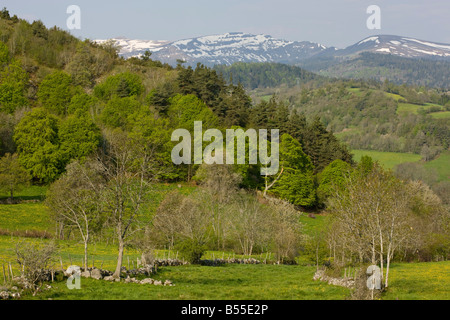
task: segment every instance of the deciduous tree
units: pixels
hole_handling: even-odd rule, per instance
[[[30,182],[31,178],[29,174],[19,163],[17,154],[12,154],[7,153],[4,157],[0,158],[0,190],[7,191],[10,195],[10,200],[13,201],[14,196],[14,192],[18,191],[23,187]]]

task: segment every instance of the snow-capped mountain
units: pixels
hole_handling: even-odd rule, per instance
[[[220,35],[205,36],[171,42],[167,41],[137,40],[122,38],[111,39],[121,47],[120,54],[125,57],[138,56],[149,50],[153,53],[152,59],[175,65],[178,59],[186,61],[188,65],[194,65],[199,62],[209,66],[220,64],[230,65],[236,62],[275,62],[291,64],[297,64],[308,59],[318,57],[351,57],[363,52],[371,52],[396,55],[407,58],[441,58],[450,59],[450,45],[420,40],[408,37],[382,35],[369,37],[344,49],[328,48],[320,44],[306,41],[289,41],[274,38],[268,35],[256,35],[244,33],[227,33]],[[96,40],[100,43],[107,40]]]
[[[134,56],[139,56],[148,50],[152,52],[155,52],[159,50],[164,46],[170,43],[169,41],[141,40],[132,39],[128,39],[123,37],[114,38],[109,40],[95,40],[96,43],[102,44],[108,41],[114,41],[116,46],[120,47],[120,55],[128,58]]]
[[[217,64],[223,64],[230,65],[236,62],[279,62],[293,64],[299,61],[310,57],[327,49],[325,46],[319,44],[306,41],[299,42],[283,40],[274,38],[268,35],[255,35],[244,33],[225,33],[227,34],[206,36],[170,42],[160,41],[146,41],[123,39],[113,39],[121,48],[120,54],[125,57],[138,56],[148,49],[153,53],[152,58],[153,59],[174,65],[177,59],[185,60],[189,65],[194,65],[198,62],[211,66]],[[106,40],[97,40],[97,42],[103,42]]]
[[[187,57],[187,62],[191,62],[200,61],[210,65],[219,64],[231,65],[236,62],[277,62],[294,63],[299,60],[307,58],[327,48],[317,43],[307,42],[287,41],[274,38],[268,35],[255,35],[243,33],[225,33],[227,34],[200,37],[173,42],[171,45],[185,53]],[[155,57],[165,54],[163,49]]]
[[[435,58],[439,57],[444,58],[450,58],[450,44],[444,44],[421,40],[408,37],[404,37],[388,35],[381,35],[377,36],[372,36],[342,50],[335,51],[335,56],[344,56],[355,55],[364,52],[385,53],[407,58]]]

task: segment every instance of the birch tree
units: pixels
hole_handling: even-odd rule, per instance
[[[88,257],[88,244],[91,242],[93,233],[100,224],[101,211],[100,204],[100,192],[102,188],[102,181],[95,166],[97,163],[89,161],[83,164],[76,161],[67,166],[67,171],[62,177],[51,185],[47,194],[46,203],[53,212],[53,218],[57,221],[65,221],[66,224],[73,226],[78,230],[84,245],[84,267],[87,271]]]
[[[370,261],[374,264],[380,263],[382,279],[386,273],[384,285],[388,287],[388,282],[390,263],[396,250],[401,247],[406,240],[411,237],[410,229],[410,211],[409,206],[410,198],[404,184],[393,177],[391,173],[384,171],[379,165],[375,165],[370,172],[357,172],[348,178],[345,188],[339,189],[331,200],[329,209],[334,213],[335,229],[339,231],[338,242],[346,244],[350,242],[351,246],[341,245],[347,249],[350,254],[357,253],[359,257],[359,263]],[[383,269],[386,262],[386,270]]]

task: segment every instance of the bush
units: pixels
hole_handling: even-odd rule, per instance
[[[51,264],[56,252],[56,246],[54,242],[51,242],[44,245],[42,244],[25,242],[16,243],[15,253],[16,251],[16,259],[22,269],[23,267],[23,273],[28,282],[31,286],[31,288],[36,294],[38,287],[38,285],[44,281],[44,272],[49,266]]]
[[[181,256],[192,264],[199,264],[201,258],[207,250],[207,246],[196,241],[193,239],[187,239],[177,244],[175,247],[181,254]]]

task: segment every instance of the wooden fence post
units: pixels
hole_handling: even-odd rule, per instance
[[[12,269],[11,263],[9,261],[9,267],[11,275],[11,282],[13,280],[14,276]]]
[[[5,285],[6,283],[6,279],[5,268],[4,264],[2,264],[3,270],[3,281]]]
[[[11,283],[11,279],[9,270],[9,266],[7,264],[7,273],[8,283]]]

